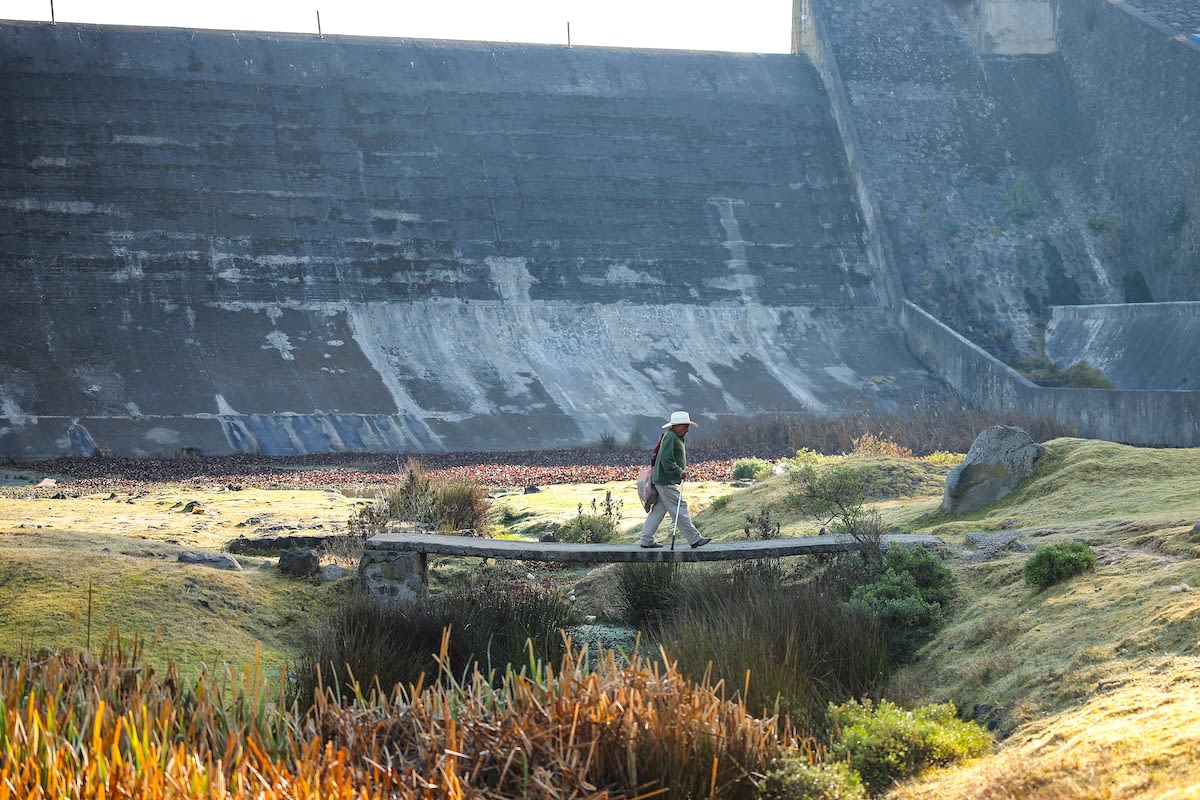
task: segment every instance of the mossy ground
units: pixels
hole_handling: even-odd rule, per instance
[[[952,701],[967,715],[977,711],[996,724],[1002,740],[996,755],[924,777],[891,793],[894,798],[1199,797],[1200,778],[1200,539],[1192,531],[1200,515],[1200,449],[1160,450],[1073,439],[1052,440],[1033,480],[993,506],[960,519],[947,519],[939,511],[942,485],[951,464],[898,459],[855,459],[855,465],[867,469],[873,502],[890,528],[938,535],[946,541],[962,594],[945,630],[892,679],[891,696],[905,704]],[[0,496],[0,651],[79,646],[85,644],[89,584],[93,644],[110,629],[142,638],[152,662],[173,659],[189,670],[218,663],[250,663],[257,652],[276,670],[292,657],[302,632],[354,579],[323,584],[285,579],[275,571],[255,568],[271,559],[245,558],[242,572],[225,572],[176,562],[181,550],[215,550],[259,524],[290,524],[309,532],[342,532],[358,501],[335,491],[200,490],[175,485],[148,485],[144,491],[53,500],[14,488]],[[739,539],[748,516],[768,509],[786,536],[816,532],[820,522],[802,517],[785,503],[789,480],[782,475],[742,489],[714,481],[684,487],[701,530],[719,539]],[[515,492],[497,499],[498,523],[509,535],[531,536],[611,493],[622,505],[621,540],[632,541],[643,518],[631,481],[602,485],[548,486],[531,495]],[[1039,593],[1022,583],[1021,570],[1030,551],[1044,543],[1074,539],[1090,543],[1099,555],[1097,569]],[[581,602],[602,610],[612,603],[604,569],[555,571],[550,579],[574,584]],[[1019,529],[1025,551],[1011,550],[990,561],[971,561],[967,533]],[[448,585],[481,572],[477,559],[435,562],[433,585]],[[487,569],[520,575],[524,566],[493,563]],[[187,501],[200,500],[207,514],[184,514]]]
[[[123,638],[140,638],[152,664],[172,660],[187,670],[251,662],[257,653],[274,670],[282,670],[294,651],[299,633],[328,605],[330,595],[347,590],[348,580],[325,584],[287,579],[269,567],[273,559],[241,556],[243,571],[225,571],[178,562],[182,551],[219,551],[230,541],[262,524],[294,525],[304,533],[342,531],[356,501],[331,491],[198,491],[192,487],[154,485],[133,493],[101,493],[57,499],[9,490],[0,501],[0,651],[9,654],[31,649],[95,646],[113,630]],[[199,501],[205,513],[184,512],[190,501]]]

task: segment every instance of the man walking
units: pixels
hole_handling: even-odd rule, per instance
[[[702,536],[693,523],[687,505],[683,500],[680,486],[686,466],[686,454],[684,440],[690,429],[698,426],[685,411],[672,412],[670,421],[661,427],[666,431],[662,437],[654,464],[652,481],[658,492],[659,500],[652,508],[644,524],[639,543],[642,548],[661,548],[661,544],[655,541],[655,533],[667,513],[671,513],[677,529],[682,532],[693,549],[710,543],[711,538]]]

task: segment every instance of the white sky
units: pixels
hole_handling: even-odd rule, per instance
[[[317,11],[323,33],[512,42],[566,44],[568,22],[572,44],[773,53],[789,53],[792,0],[737,0],[730,2],[691,0],[311,0],[307,2],[292,0],[53,0],[55,21],[112,24],[317,33]],[[51,20],[51,0],[0,0],[0,19]]]

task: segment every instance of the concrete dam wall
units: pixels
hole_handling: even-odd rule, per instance
[[[167,454],[189,447],[208,453],[504,449],[574,445],[639,428],[648,433],[676,406],[700,417],[798,409],[839,411],[865,404],[907,404],[939,385],[908,352],[888,317],[894,285],[868,253],[862,218],[823,84],[807,58],[11,23],[0,24],[0,424],[0,456],[27,458],[69,453]]]

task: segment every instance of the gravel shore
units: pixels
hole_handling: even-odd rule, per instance
[[[506,488],[571,483],[603,483],[633,479],[640,465],[649,458],[649,448],[608,450],[586,449],[508,452],[410,454],[336,453],[301,456],[278,456],[243,455],[149,459],[67,457],[36,462],[10,462],[5,468],[55,476],[58,490],[134,490],[149,482],[171,482],[210,486],[216,484],[235,489],[251,486],[266,488],[337,488],[394,483],[402,476],[410,457],[437,479],[469,479],[489,487]],[[748,455],[689,448],[688,480],[728,480],[734,461]]]

